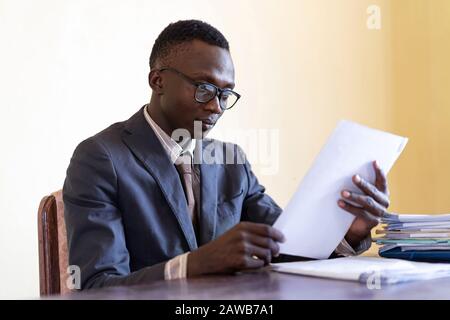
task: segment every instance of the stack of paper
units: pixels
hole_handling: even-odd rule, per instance
[[[376,239],[376,243],[382,245],[380,249],[380,254],[389,250],[396,249],[403,252],[408,251],[450,251],[450,214],[430,215],[406,214],[396,215],[398,214],[388,214],[380,220],[384,225],[382,230],[377,230],[377,233],[383,235]]]

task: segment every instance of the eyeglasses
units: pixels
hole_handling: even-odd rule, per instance
[[[241,96],[237,93],[230,89],[222,89],[213,84],[205,82],[200,82],[196,81],[183,73],[173,68],[168,67],[164,67],[156,70],[161,72],[166,71],[170,71],[180,76],[190,83],[196,87],[194,98],[197,102],[202,103],[207,103],[214,99],[217,96],[219,100],[219,105],[222,110],[226,110],[230,109],[234,106]]]

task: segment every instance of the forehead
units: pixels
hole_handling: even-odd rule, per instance
[[[196,40],[181,44],[179,48],[176,48],[175,53],[171,59],[171,65],[187,74],[197,80],[202,80],[210,82],[222,87],[227,87],[234,86],[234,68],[230,53],[225,49],[212,45],[210,45],[202,41]]]

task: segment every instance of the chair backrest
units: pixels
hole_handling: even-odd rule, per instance
[[[55,294],[63,294],[71,291],[66,284],[69,274],[67,273],[68,263],[68,259],[67,238],[64,217],[64,207],[62,197],[62,191],[60,190],[42,198],[40,203],[38,214],[38,231],[39,253],[39,264],[40,292],[41,296]]]

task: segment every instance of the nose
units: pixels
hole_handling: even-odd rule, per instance
[[[220,104],[218,96],[215,97],[215,98],[208,102],[205,106],[205,110],[209,111],[216,114],[220,114],[222,113],[222,109],[220,108]]]

